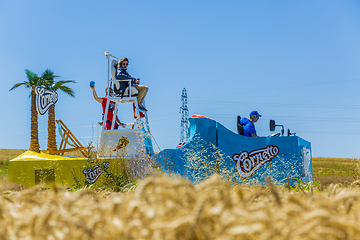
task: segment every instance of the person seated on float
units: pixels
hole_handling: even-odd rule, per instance
[[[249,137],[259,137],[256,133],[254,122],[255,124],[259,119],[262,116],[256,111],[252,111],[250,114],[250,121],[248,118],[247,121],[247,122],[243,129],[244,136]]]
[[[115,102],[111,101],[110,100],[108,111],[106,123],[106,130],[110,130],[112,125],[113,116],[113,112],[115,108]],[[93,96],[95,100],[102,104],[103,113],[102,114],[104,120],[105,110],[106,110],[107,98],[105,97],[98,97],[98,96],[95,90],[95,85],[93,82],[93,84],[89,86],[91,87],[93,92]],[[120,125],[123,127],[127,126],[126,125],[126,124],[120,122],[120,121],[117,115],[116,116],[116,117],[114,129],[118,129],[119,124]],[[111,97],[113,96],[113,89],[111,88],[106,88],[105,91],[106,91],[106,95],[108,95]],[[109,90],[109,94],[108,93]]]
[[[127,71],[127,66],[128,68],[129,61],[127,57],[123,57],[118,63],[117,70],[116,79],[120,80],[131,79],[131,85],[135,87],[138,91],[138,95],[137,98],[139,109],[142,111],[147,111],[143,104],[144,99],[147,94],[148,90],[148,87],[143,85],[139,85],[141,79],[132,77]],[[126,91],[125,90],[128,85],[128,82],[124,81],[125,82],[120,82],[120,89],[122,89],[122,91]]]

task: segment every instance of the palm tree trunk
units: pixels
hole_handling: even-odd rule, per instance
[[[48,111],[48,143],[47,150],[51,155],[52,151],[57,151],[56,139],[56,135],[55,118],[55,105],[54,105],[50,107]]]
[[[40,148],[39,144],[38,135],[38,114],[36,110],[36,99],[35,86],[32,86],[31,99],[31,127],[30,146],[29,150],[40,153],[39,147]]]

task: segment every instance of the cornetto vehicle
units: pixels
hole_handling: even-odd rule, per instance
[[[140,153],[155,158],[162,168],[169,172],[178,174],[196,183],[212,174],[216,173],[230,181],[255,185],[264,185],[267,176],[274,183],[288,183],[292,185],[299,181],[307,182],[312,181],[312,167],[311,146],[309,142],[289,132],[287,137],[282,133],[267,137],[248,137],[232,132],[216,121],[197,115],[189,118],[190,126],[188,130],[190,140],[175,149],[166,149],[154,156],[147,114],[139,111],[136,96],[137,90],[131,86],[120,90],[120,81],[131,81],[115,79],[117,58],[106,52],[108,67],[107,87],[114,87],[115,94],[113,97],[107,96],[108,99],[104,116],[108,116],[109,104],[115,105],[113,112],[117,113],[119,104],[130,105],[133,110],[134,122],[124,127],[114,128],[116,114],[113,114],[111,129],[106,129],[105,124],[98,124],[98,133],[97,160],[90,160],[87,153],[90,149],[81,145],[81,144],[61,120],[57,120],[60,135],[62,139],[58,150],[45,154],[28,151],[16,158],[9,161],[9,181],[30,187],[41,183],[47,186],[54,181],[58,186],[66,188],[88,184],[98,184],[100,179],[104,176],[104,172],[108,172],[118,167],[118,161],[124,158],[131,158]],[[39,102],[55,104],[57,100],[57,94],[41,90],[37,96]],[[74,150],[80,150],[86,158],[66,157],[57,155]],[[45,113],[49,105],[44,103],[43,111],[38,110],[39,114]],[[270,121],[270,130],[274,130],[276,126],[274,121]],[[43,92],[47,101],[39,100]],[[67,144],[74,148],[67,149]],[[241,125],[238,132],[241,133]]]
[[[50,154],[32,152],[28,151],[14,159],[9,161],[9,181],[30,187],[39,184],[43,184],[47,185],[53,182],[59,186],[68,188],[82,186],[86,184],[97,184],[102,177],[105,171],[109,172],[118,167],[118,161],[124,158],[136,157],[136,155],[146,154],[149,156],[154,156],[147,114],[139,111],[137,100],[137,90],[133,87],[127,87],[122,95],[115,94],[113,97],[106,96],[108,99],[104,116],[108,116],[109,104],[115,105],[113,112],[117,113],[119,105],[122,104],[133,109],[134,118],[134,122],[129,124],[124,128],[120,127],[116,130],[114,126],[116,113],[114,114],[111,129],[106,129],[105,124],[98,124],[98,133],[97,160],[89,160],[88,152],[90,149],[81,145],[81,144],[61,120],[56,121],[59,125],[59,132],[62,139],[58,150],[50,152]],[[120,85],[120,81],[131,81],[130,79],[122,80],[115,79],[116,71],[115,63],[119,60],[107,52],[104,53],[108,63],[108,69],[107,86],[112,87],[118,92]],[[64,153],[75,150],[81,151],[86,158],[70,157],[55,155]],[[53,93],[42,91],[48,95]],[[74,148],[67,149],[68,145]],[[42,97],[38,94],[37,99]],[[45,113],[47,109],[40,113]]]
[[[312,166],[311,143],[293,134],[288,131],[288,136],[283,136],[284,131],[282,125],[282,134],[278,133],[267,137],[246,137],[231,131],[218,122],[204,117],[195,116],[189,119],[190,123],[189,132],[189,140],[184,144],[175,149],[165,149],[156,155],[158,160],[163,163],[168,165],[172,165],[173,171],[195,183],[214,173],[218,173],[222,177],[234,182],[253,185],[265,185],[267,176],[274,184],[289,184],[293,185],[297,182],[307,182],[312,181]],[[271,119],[270,124],[270,130],[274,131],[276,126],[275,121]]]

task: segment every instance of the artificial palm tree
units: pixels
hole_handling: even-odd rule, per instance
[[[19,87],[19,86],[23,86],[28,89],[31,88],[31,95],[30,93],[31,99],[31,129],[30,142],[30,146],[29,150],[36,152],[40,152],[40,149],[38,135],[38,114],[36,108],[36,96],[35,89],[37,86],[41,86],[44,84],[43,79],[38,77],[37,74],[36,74],[31,71],[25,68],[25,72],[28,80],[20,83],[15,84],[9,91],[10,91]]]
[[[43,79],[45,86],[46,89],[54,91],[61,90],[67,94],[75,98],[75,94],[73,90],[65,85],[65,84],[70,83],[76,83],[75,81],[71,80],[64,80],[56,81],[55,79],[61,77],[59,76],[54,75],[53,71],[49,69],[48,69],[43,72],[41,79]],[[55,105],[53,105],[49,108],[48,113],[48,140],[47,151],[50,153],[57,150],[56,137],[55,116]]]

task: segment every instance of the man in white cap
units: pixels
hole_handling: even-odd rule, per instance
[[[256,133],[254,122],[255,124],[259,119],[262,116],[256,111],[252,111],[250,114],[250,121],[244,126],[243,130],[244,136],[251,137],[259,137]]]

